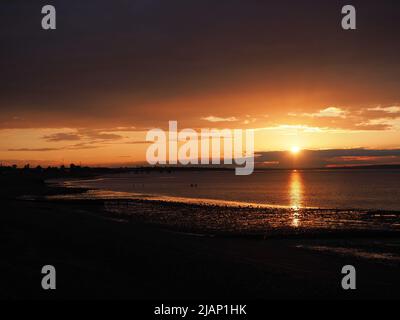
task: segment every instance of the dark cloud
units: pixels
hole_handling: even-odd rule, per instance
[[[295,156],[290,152],[286,151],[266,152],[257,153],[255,160],[257,166],[263,166],[277,168],[291,168],[295,167],[304,168],[314,168],[327,167],[341,165],[358,165],[362,164],[366,165],[371,164],[400,164],[400,149],[381,150],[365,149],[359,148],[361,149],[341,149],[319,150],[302,150],[299,154]]]
[[[10,152],[47,152],[51,151],[70,150],[81,150],[96,149],[102,147],[102,145],[96,145],[84,143],[80,143],[78,144],[71,145],[55,148],[11,148],[7,150]]]
[[[46,1],[16,0],[2,1],[0,13],[0,39],[2,46],[0,53],[0,128],[53,127],[72,127],[158,126],[171,118],[183,117],[193,123],[210,114],[240,118],[245,114],[269,114],[270,118],[297,108],[302,112],[312,112],[330,105],[346,106],[351,110],[363,105],[390,104],[400,100],[398,92],[400,71],[398,31],[400,27],[400,2],[388,0],[352,0],[358,12],[358,31],[344,32],[340,27],[340,9],[347,1],[282,0],[278,1],[238,0],[170,0],[166,1],[132,0],[108,1],[104,0],[68,1],[54,0],[50,2],[57,7],[57,31],[41,31],[41,7]],[[245,99],[239,103],[236,97],[226,100],[220,96],[243,95]],[[257,97],[254,102],[247,97]]]
[[[85,143],[91,142],[94,143],[104,142],[118,140],[124,138],[121,135],[113,133],[108,132],[101,129],[97,130],[91,129],[76,129],[76,133],[66,132],[61,132],[43,136],[43,139],[49,142],[73,141],[83,140],[87,141]]]
[[[118,140],[123,138],[123,136],[117,134],[105,132],[100,130],[95,130],[81,129],[77,131],[80,133],[80,134],[93,141],[103,141]]]
[[[8,151],[13,152],[41,152],[56,151],[61,149],[59,148],[18,148],[14,149],[8,149]]]
[[[81,136],[77,134],[73,133],[54,133],[56,134],[47,135],[43,137],[43,139],[49,142],[70,141],[74,141],[82,139],[81,138]]]

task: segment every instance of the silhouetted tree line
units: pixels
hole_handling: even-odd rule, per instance
[[[82,177],[117,172],[126,172],[132,170],[128,168],[106,168],[92,167],[76,165],[72,163],[69,167],[63,165],[59,166],[51,166],[43,167],[39,165],[35,167],[31,167],[31,165],[27,164],[22,167],[17,167],[17,165],[3,166],[2,164],[0,167],[0,175],[3,177],[7,176],[11,176],[18,177],[16,176],[35,177],[45,179],[55,178],[72,177]]]
[[[102,174],[130,172],[138,174],[150,174],[151,172],[164,173],[170,174],[174,172],[187,171],[196,171],[209,170],[213,168],[208,167],[194,166],[196,167],[162,166],[152,166],[130,167],[111,168],[105,167],[93,167],[77,165],[72,163],[68,166],[51,166],[43,167],[39,165],[34,167],[29,164],[24,165],[23,167],[18,167],[16,164],[7,166],[0,165],[0,176],[13,176],[15,177],[20,176],[41,178],[43,179],[77,177],[88,177]],[[223,168],[219,167],[218,170],[233,170],[230,168]]]

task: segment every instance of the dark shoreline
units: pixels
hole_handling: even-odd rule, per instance
[[[367,259],[351,255],[312,250],[318,247],[347,248],[373,252],[385,253],[389,250],[400,255],[400,237],[395,234],[368,233],[363,235],[350,232],[322,236],[317,233],[308,236],[300,235],[274,237],[214,235],[202,236],[190,234],[189,230],[180,230],[112,214],[104,209],[104,202],[95,200],[75,201],[24,201],[10,197],[2,199],[3,209],[0,218],[0,248],[2,252],[0,263],[1,284],[0,299],[186,299],[321,299],[400,298],[400,278],[398,273],[399,261],[387,261],[383,259]],[[350,292],[340,288],[341,269],[345,264],[354,264],[357,268],[358,290]],[[53,264],[57,270],[57,291],[47,292],[40,288],[41,267],[47,264]],[[35,188],[38,195],[63,194],[66,190],[45,186],[44,189]],[[175,205],[162,203],[145,203],[154,209],[161,208],[172,211],[180,210]],[[80,192],[85,190],[69,190],[66,192]],[[144,203],[138,203],[138,213]]]

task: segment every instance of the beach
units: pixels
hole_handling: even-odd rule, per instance
[[[287,300],[400,299],[400,61],[399,57],[400,1],[387,0],[341,1],[265,1],[253,0],[207,1],[201,0],[179,1],[121,0],[53,1],[45,6],[44,1],[0,1],[0,35],[3,46],[0,59],[0,300],[129,300],[129,316],[139,314],[136,305],[146,309],[147,318],[169,319],[197,316],[190,305],[209,307],[260,303],[261,319],[271,315],[266,300],[286,300],[278,314],[301,311]],[[162,306],[181,308],[185,313],[171,314],[155,311]],[[226,311],[218,317],[244,316]],[[341,308],[334,307],[318,312],[319,316]],[[314,304],[306,313],[316,313]]]
[[[164,224],[158,219],[147,220],[141,216],[136,217],[122,213],[126,200],[117,205],[118,211],[113,213],[103,200],[77,199],[58,199],[26,200],[4,199],[0,225],[1,235],[0,245],[3,257],[0,262],[1,285],[0,296],[7,299],[161,299],[309,299],[400,298],[400,280],[398,276],[400,245],[400,235],[396,232],[369,231],[365,232],[316,232],[307,234],[296,232],[267,236],[268,232],[260,233],[214,232],[182,226]],[[132,200],[130,209],[138,213],[149,212],[174,215],[178,209],[190,212],[202,210],[197,204],[172,204],[159,201]],[[57,267],[57,290],[50,292],[41,289],[41,267],[48,263]],[[358,284],[357,290],[344,291],[341,287],[342,267],[348,264],[356,265]],[[225,209],[218,208],[222,215]],[[227,208],[226,215],[233,209]]]

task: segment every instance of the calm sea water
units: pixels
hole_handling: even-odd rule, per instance
[[[139,174],[131,173],[105,176],[96,179],[75,181],[71,185],[93,188],[103,191],[129,194],[146,197],[167,197],[173,199],[187,199],[229,201],[295,208],[304,208],[308,207],[334,209],[332,208],[347,209],[355,208],[366,209],[393,210],[400,211],[400,170],[336,170],[258,171],[249,176],[235,176],[233,171],[201,171]]]

